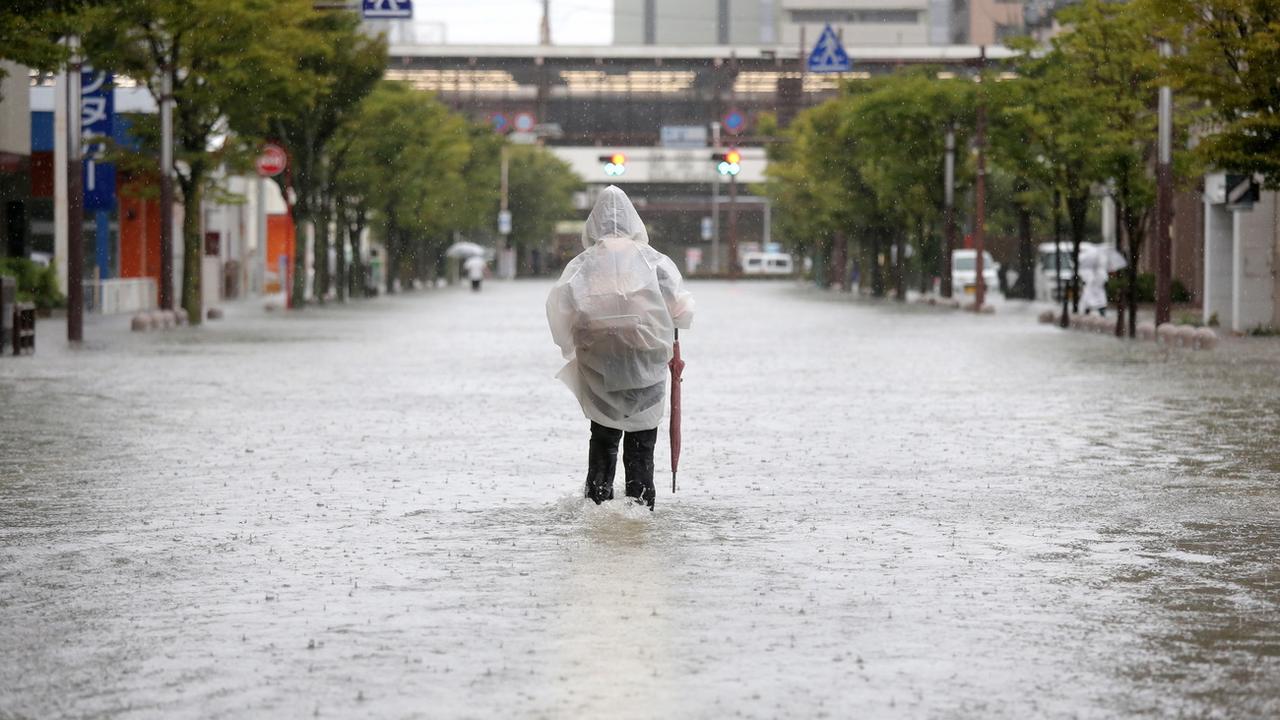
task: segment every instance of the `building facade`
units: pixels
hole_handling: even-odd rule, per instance
[[[993,45],[1023,31],[1023,0],[616,0],[614,12],[614,45],[644,45],[691,46],[812,46],[825,27],[831,25],[846,46],[899,46],[977,44]]]

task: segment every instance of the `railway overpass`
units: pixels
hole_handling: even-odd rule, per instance
[[[764,138],[755,134],[759,114],[771,112],[785,125],[800,111],[835,96],[842,81],[866,79],[911,66],[928,66],[959,75],[973,72],[982,49],[976,46],[897,46],[849,48],[855,70],[841,74],[806,73],[807,49],[799,47],[661,46],[504,46],[424,45],[391,47],[387,77],[433,93],[451,107],[478,120],[491,119],[513,134],[513,140],[546,144],[589,183],[584,209],[594,191],[610,183],[626,187],[649,224],[654,244],[682,263],[685,247],[702,247],[710,265],[711,243],[701,238],[701,218],[714,216],[724,228],[729,207],[710,156],[710,124],[741,119],[739,127],[725,129],[723,144],[743,149],[737,209],[739,238],[745,243],[766,241],[768,205],[750,194],[750,185],[765,178]],[[626,173],[607,176],[598,157],[617,152],[627,156]],[[1005,47],[988,47],[986,57],[997,62],[1014,54]]]

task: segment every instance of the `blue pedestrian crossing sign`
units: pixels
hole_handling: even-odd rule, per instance
[[[362,0],[362,17],[366,19],[411,19],[413,15],[412,0]]]
[[[829,23],[824,29],[808,59],[807,64],[808,71],[818,73],[847,72],[852,69],[852,62]]]

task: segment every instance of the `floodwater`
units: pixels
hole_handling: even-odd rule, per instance
[[[1239,718],[1280,716],[1280,344],[1231,340],[1209,354],[1165,349],[1037,326],[1032,309],[1007,306],[991,318],[849,300],[782,283],[692,284],[700,310],[685,335],[685,436],[678,494],[660,471],[657,512],[580,501],[589,430],[569,392],[552,378],[561,363],[542,315],[546,282],[488,283],[481,294],[447,290],[280,316],[244,304],[203,329],[135,336],[98,323],[85,350],[70,353],[49,339],[38,357],[0,362],[0,717],[531,717]]]

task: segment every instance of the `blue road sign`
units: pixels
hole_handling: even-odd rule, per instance
[[[832,27],[828,24],[819,38],[807,61],[807,69],[811,72],[819,73],[842,72],[849,72],[852,68],[851,60],[841,44]]]
[[[746,122],[746,118],[740,110],[734,109],[730,109],[722,118],[722,127],[728,132],[732,134],[739,134],[745,128]]]
[[[85,210],[114,210],[116,201],[115,194],[116,174],[114,165],[99,161],[106,149],[104,139],[112,136],[114,117],[113,74],[86,66],[82,69],[81,82],[81,118],[83,137],[93,140],[83,147],[82,178]]]
[[[411,19],[413,15],[412,0],[362,0],[362,17],[366,19]]]

